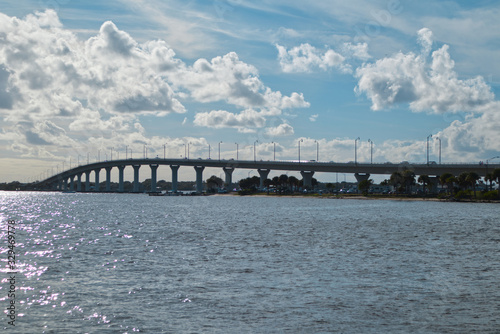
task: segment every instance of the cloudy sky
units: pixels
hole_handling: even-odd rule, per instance
[[[500,154],[500,67],[498,63],[500,47],[500,3],[496,1],[461,1],[353,0],[349,1],[245,0],[141,0],[85,1],[63,0],[3,0],[0,10],[0,182],[22,181],[88,161],[123,158],[127,147],[134,157],[143,157],[145,148],[149,157],[184,157],[187,143],[191,158],[208,158],[210,144],[212,158],[217,158],[220,143],[222,159],[236,158],[236,147],[240,159],[253,159],[254,143],[257,159],[272,160],[276,146],[276,159],[296,160],[300,141],[302,159],[326,161],[345,162],[354,160],[355,139],[359,137],[358,162],[370,162],[370,139],[373,143],[373,162],[424,162],[426,158],[426,140],[430,134],[430,160],[438,160],[440,138],[442,162],[481,161]],[[185,168],[180,170],[180,180],[194,180],[194,170]],[[165,166],[158,178],[170,179],[170,172]],[[236,179],[257,173],[248,171],[237,171]],[[317,174],[319,180],[335,180],[333,175]],[[207,170],[204,175],[221,174],[219,170]],[[141,178],[149,177],[149,171],[141,171]]]

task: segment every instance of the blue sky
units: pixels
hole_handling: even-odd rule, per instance
[[[297,160],[297,143],[302,140],[302,159],[315,159],[318,142],[320,161],[354,161],[354,140],[360,136],[358,161],[370,161],[370,138],[374,143],[374,162],[426,161],[426,139],[430,134],[441,139],[443,161],[481,161],[500,154],[500,119],[498,98],[500,79],[500,68],[497,64],[500,44],[500,4],[496,1],[313,1],[248,1],[244,0],[186,1],[86,1],[56,0],[16,1],[5,0],[0,5],[0,128],[0,182],[30,179],[79,161],[94,161],[98,154],[124,157],[127,146],[136,155],[148,147],[148,156],[163,156],[163,144],[169,157],[184,156],[184,144],[190,143],[190,157],[208,157],[208,145],[216,149],[220,140],[222,158],[235,158],[237,142],[241,159],[252,159],[254,141],[259,159],[267,160],[273,157],[273,141],[277,146],[277,159]],[[439,142],[435,138],[431,142],[431,159],[437,161]],[[194,171],[181,170],[181,179],[194,179]],[[160,178],[170,179],[170,172],[160,170]],[[235,178],[246,177],[249,171],[238,171]],[[332,175],[317,175],[320,180],[332,180]],[[221,172],[206,170],[206,176]]]

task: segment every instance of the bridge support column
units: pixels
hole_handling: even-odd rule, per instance
[[[234,170],[234,168],[232,167],[223,167],[223,170],[225,174],[225,184],[228,189],[228,191],[231,191],[232,189],[232,174]]]
[[[63,178],[63,191],[67,191],[68,189],[68,178]]]
[[[80,192],[82,191],[82,184],[81,180],[82,176],[82,173],[78,174],[77,175],[77,191]]]
[[[74,175],[73,175],[69,177],[70,187],[69,191],[70,189],[70,191],[74,191]]]
[[[203,191],[203,171],[205,167],[203,166],[194,166],[194,168],[196,172],[196,192],[198,193],[202,193]]]
[[[177,192],[178,184],[178,170],[180,166],[176,165],[170,165],[170,167],[172,171],[172,192]]]
[[[303,179],[303,188],[308,189],[312,188],[312,180],[314,173],[314,171],[301,171],[300,174],[302,175]]]
[[[363,174],[357,173],[355,173],[355,177],[358,183],[362,181],[368,180],[370,176],[370,174],[368,173]]]
[[[270,172],[270,170],[268,169],[258,169],[258,172],[260,176],[260,183],[259,187],[260,189],[264,188],[264,183],[268,176]]]
[[[86,179],[85,187],[85,191],[90,191],[90,175],[91,171],[89,170],[90,171],[85,171]]]
[[[133,166],[134,172],[134,177],[133,192],[139,192],[139,170],[141,166],[139,165],[135,165]]]
[[[118,191],[120,192],[124,192],[124,170],[125,166],[118,166],[119,174],[119,186]]]
[[[59,179],[57,185],[57,190],[62,191],[63,189],[63,180],[61,179]]]
[[[106,192],[110,192],[111,190],[110,185],[111,187],[111,173],[112,167],[107,167],[105,168],[106,172]]]
[[[151,164],[150,166],[151,170],[151,192],[157,192],[157,185],[156,187],[157,181],[157,170],[159,166],[160,165],[154,164],[156,165]]]
[[[100,168],[98,168],[94,170],[95,174],[95,182],[94,191],[99,192],[100,190],[100,182],[99,180]]]

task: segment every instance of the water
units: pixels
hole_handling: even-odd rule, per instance
[[[6,220],[16,218],[16,246],[18,271],[16,285],[17,320],[14,329],[4,314],[0,320],[0,327],[14,333],[373,333],[500,333],[500,206],[493,204],[344,200],[309,198],[278,198],[221,196],[203,197],[151,197],[142,195],[118,194],[0,193],[2,283],[0,306],[4,311],[8,304]]]

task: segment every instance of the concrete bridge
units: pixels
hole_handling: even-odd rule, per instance
[[[35,184],[38,189],[54,190],[91,191],[90,184],[92,172],[95,185],[93,191],[100,192],[99,174],[103,168],[106,172],[106,180],[105,191],[111,191],[111,170],[116,167],[119,172],[119,183],[118,192],[124,192],[124,169],[129,166],[134,170],[133,192],[139,192],[139,171],[142,166],[149,166],[151,175],[151,192],[156,192],[157,170],[160,165],[169,165],[172,173],[172,191],[177,191],[178,171],[181,166],[192,166],[196,172],[196,191],[201,193],[203,188],[203,170],[207,167],[222,168],[225,174],[225,184],[232,185],[232,173],[236,168],[247,169],[256,169],[260,176],[260,183],[261,189],[271,170],[290,171],[299,171],[303,177],[304,187],[311,187],[312,179],[315,172],[342,173],[354,173],[358,182],[369,178],[371,174],[384,174],[389,175],[397,171],[411,170],[417,175],[427,175],[436,177],[447,172],[457,176],[463,172],[474,172],[483,177],[496,168],[500,168],[500,164],[461,163],[445,164],[414,164],[405,162],[397,164],[391,163],[344,163],[305,161],[266,161],[194,159],[130,159],[99,162],[79,166],[62,172]],[[85,186],[81,179],[85,173]]]

